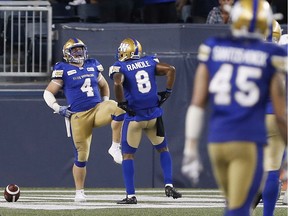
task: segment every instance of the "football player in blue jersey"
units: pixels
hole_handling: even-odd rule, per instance
[[[279,44],[281,47],[282,45],[288,54],[288,34],[282,34],[279,41]],[[287,181],[288,176],[287,173],[287,167],[288,161],[287,150],[287,146],[286,146],[284,159],[283,162],[283,168],[284,176],[283,180],[286,181]],[[288,205],[288,197],[287,188],[286,188],[282,201],[283,205]],[[288,95],[286,92],[287,98],[286,100],[288,104]],[[288,78],[286,76],[286,85],[287,83]]]
[[[161,63],[156,57],[150,56],[141,56],[142,52],[142,45],[136,40],[131,38],[127,38],[123,40],[118,48],[118,60],[109,68],[109,77],[114,80],[114,89],[117,102],[119,107],[126,111],[122,131],[122,137],[121,142],[123,158],[122,166],[125,185],[127,194],[126,198],[116,203],[119,204],[137,204],[134,182],[134,156],[140,143],[142,134],[144,132],[154,147],[160,154],[160,162],[164,177],[165,191],[166,196],[171,196],[175,199],[183,196],[173,188],[172,177],[172,162],[165,134],[162,118],[163,112],[161,106],[171,94],[175,79],[175,75],[176,71],[174,67],[165,63]],[[166,91],[157,93],[156,76],[166,76]]]
[[[266,113],[266,123],[268,139],[268,144],[264,150],[264,169],[267,173],[267,177],[265,181],[265,185],[262,192],[259,197],[256,201],[255,206],[262,199],[264,207],[263,210],[263,216],[273,216],[274,214],[275,206],[281,192],[281,181],[279,180],[280,176],[280,170],[285,150],[285,144],[282,139],[277,126],[273,108],[271,100],[269,99],[267,104]],[[269,43],[273,43],[278,44],[280,39],[282,30],[279,24],[276,20],[273,20],[272,27],[272,34],[265,39]]]
[[[269,95],[272,100],[277,126],[285,143],[287,139],[287,122],[285,96],[285,84],[283,80],[286,68],[285,62],[286,54],[282,48],[272,43],[265,43],[263,39],[268,33],[273,20],[273,16],[269,3],[264,0],[238,0],[231,9],[231,35],[210,38],[200,45],[198,56],[199,64],[197,68],[194,82],[192,99],[186,115],[186,136],[182,169],[182,173],[192,180],[197,180],[202,167],[198,151],[198,142],[204,121],[205,107],[209,103],[211,113],[208,122],[208,151],[215,179],[227,202],[224,216],[250,216],[254,200],[261,187],[263,180],[264,169],[263,165],[264,147],[267,143],[267,137],[265,123],[266,105]]]
[[[114,159],[115,162],[121,164],[122,162],[122,156],[120,148],[121,130],[125,112],[117,106],[116,102],[109,99],[110,93],[108,83],[102,74],[103,66],[95,59],[89,59],[87,53],[87,47],[82,41],[76,38],[70,38],[65,44],[63,48],[63,54],[65,62],[59,62],[55,64],[52,74],[52,78],[44,92],[43,96],[48,106],[52,108],[55,112],[65,117],[68,127],[69,128],[71,122],[71,129],[75,152],[75,159],[73,169],[73,175],[76,189],[75,202],[85,202],[84,186],[86,175],[86,164],[88,160],[92,136],[92,129],[106,125],[111,123],[112,133],[112,144],[108,151]],[[55,96],[62,88],[69,106],[62,106],[58,104]],[[70,134],[70,128],[66,131]]]

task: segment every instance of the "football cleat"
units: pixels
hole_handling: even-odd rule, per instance
[[[117,202],[117,204],[137,204],[137,200],[135,196],[134,196],[130,198],[126,197],[126,198],[122,200]]]
[[[283,197],[282,204],[284,205],[288,205],[287,191],[288,190],[286,190]]]
[[[131,38],[127,38],[123,40],[118,48],[117,53],[117,57],[119,61],[125,61],[131,59],[140,59],[142,52],[142,47],[140,43],[136,40]]]
[[[167,186],[165,188],[165,193],[167,197],[171,197],[169,196],[173,197],[173,199],[181,198],[182,196],[182,194],[176,191],[177,190],[173,187]]]
[[[85,194],[83,193],[85,192],[77,192],[75,196],[74,201],[75,202],[79,203],[80,202],[86,202],[87,200],[87,198]]]
[[[64,44],[63,48],[62,53],[63,51],[63,58],[66,62],[70,63],[74,63],[78,64],[82,63],[88,58],[87,51],[87,46],[79,39],[75,38],[71,38]],[[80,47],[82,49],[79,49]],[[76,49],[77,47],[78,49]]]
[[[112,144],[108,151],[109,154],[113,157],[114,161],[118,164],[122,164],[123,159],[121,151],[120,145],[114,145]]]
[[[270,34],[273,18],[273,14],[271,8],[269,4],[266,0],[240,0],[236,2],[232,8],[230,13],[232,22],[231,26],[232,34],[237,37],[245,37],[263,39]]]

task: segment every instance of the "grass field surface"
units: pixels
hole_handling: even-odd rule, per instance
[[[137,189],[137,196],[138,204],[134,205],[120,205],[115,203],[125,197],[125,189],[86,189],[87,203],[74,203],[74,189],[44,188],[21,188],[21,194],[19,200],[14,203],[7,203],[3,196],[0,199],[0,216],[96,216],[128,216],[179,216],[177,215],[186,216],[219,216],[223,215],[224,207],[224,199],[218,190],[198,190],[178,189],[183,195],[183,198],[175,199],[165,196],[164,189]],[[274,216],[287,216],[288,207],[282,204],[282,193],[280,199],[278,200]],[[263,206],[261,203],[253,213],[253,216],[262,216]]]

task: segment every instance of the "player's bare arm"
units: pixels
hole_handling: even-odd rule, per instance
[[[176,71],[175,67],[165,63],[158,63],[156,67],[156,75],[161,76],[162,76],[166,75],[167,79],[166,84],[166,88],[168,89],[172,89],[175,81],[176,75]]]
[[[110,91],[109,86],[107,82],[107,81],[102,74],[99,74],[99,76],[98,83],[101,96],[104,100],[108,97],[109,100],[110,95]]]
[[[277,122],[281,135],[286,143],[287,143],[287,122],[286,103],[286,94],[285,77],[284,73],[279,72],[274,75],[274,76],[271,83],[270,89],[270,93],[272,100],[276,118]]]
[[[202,63],[200,63],[197,68],[195,76],[193,91],[193,96],[191,101],[191,105],[193,105],[197,106],[201,108],[205,108],[207,102],[208,96],[208,85],[209,79],[208,70],[206,65]]]
[[[114,83],[114,87],[115,95],[117,102],[123,102],[124,100],[124,92],[122,82],[123,84],[124,79],[124,75],[121,73],[115,73],[113,77]]]

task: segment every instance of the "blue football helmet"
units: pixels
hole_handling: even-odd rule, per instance
[[[136,40],[131,38],[127,38],[123,40],[118,48],[117,53],[117,57],[119,61],[125,61],[131,59],[140,59],[142,54],[142,47],[140,43]]]
[[[239,0],[233,6],[230,13],[232,22],[231,26],[232,34],[237,37],[246,37],[264,39],[271,31],[270,27],[271,27],[273,19],[273,14],[271,8],[269,4],[266,0]]]
[[[63,57],[66,62],[79,64],[84,62],[88,57],[87,52],[87,46],[79,39],[75,38],[71,38],[64,44],[63,49]],[[82,48],[80,49],[75,49],[77,48]]]

